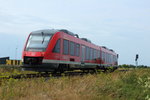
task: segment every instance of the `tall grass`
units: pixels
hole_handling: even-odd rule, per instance
[[[44,78],[32,79],[27,79],[17,80],[13,79],[5,80],[0,80],[0,100],[150,100],[150,69],[137,69],[125,72],[116,71],[112,73],[106,73],[108,74],[103,73],[95,75],[90,75],[70,77],[52,78],[48,80]]]

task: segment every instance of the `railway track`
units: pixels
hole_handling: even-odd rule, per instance
[[[45,77],[49,77],[48,74],[42,73],[44,74],[21,74],[15,75],[5,76],[1,76],[0,79],[11,79],[9,78],[18,79],[23,79],[34,78]]]
[[[38,78],[42,77],[46,78],[55,77],[70,76],[80,76],[88,74],[94,74],[94,72],[83,72],[79,71],[75,72],[72,71],[72,72],[57,73],[39,73],[29,74],[31,73],[27,74],[21,74],[6,76],[0,76],[0,80],[7,79],[12,79],[10,78],[17,79],[25,79]]]
[[[97,74],[102,72],[105,73],[110,73],[113,71],[107,71],[107,72],[100,70],[102,71],[91,71],[93,70],[87,71],[82,71],[76,70],[78,71],[67,71],[63,73],[53,73],[51,72],[47,73],[49,72],[45,73],[36,73],[22,74],[13,75],[5,76],[0,76],[0,80],[7,79],[12,79],[10,78],[17,79],[25,79],[38,78],[42,77],[44,78],[59,77],[67,76],[65,77],[70,76],[68,77],[73,76],[81,76],[89,74]],[[126,69],[118,69],[118,71],[122,72],[126,72],[130,70]]]

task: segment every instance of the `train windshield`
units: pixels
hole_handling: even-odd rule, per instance
[[[26,47],[26,51],[37,51],[41,52],[45,51],[52,36],[53,35],[47,34],[32,34],[34,35],[31,34],[30,36]]]

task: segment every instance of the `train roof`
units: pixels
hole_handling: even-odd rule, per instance
[[[104,48],[102,49],[108,51],[106,52],[111,52],[116,54],[114,50],[112,49],[110,49],[105,46],[101,46],[101,48]]]
[[[74,33],[69,31],[65,29],[42,29],[44,30],[39,30],[31,32],[31,34],[42,34],[40,33],[47,34],[55,34],[57,32],[63,32],[72,36],[76,36],[78,38],[80,37],[76,34],[74,34]]]
[[[90,40],[86,38],[80,38],[80,39],[90,43],[92,43],[91,40]]]
[[[60,32],[58,30],[54,29],[42,29],[44,30],[39,30],[31,32],[31,34],[42,34],[40,33],[49,34],[55,34],[56,32]]]
[[[31,34],[42,34],[40,33],[45,34],[52,34],[52,35],[56,33],[57,32],[63,32],[67,34],[75,37],[76,36],[78,38],[80,37],[76,34],[74,34],[74,33],[69,31],[65,29],[42,29],[44,30],[39,30],[31,32]],[[109,51],[114,52],[114,50],[110,49],[106,48],[108,47],[102,46],[101,45],[102,48]],[[87,42],[92,43],[89,39],[85,38],[80,38],[82,40]]]
[[[31,32],[31,34],[42,34],[40,33],[45,34],[55,34],[57,32],[63,32],[69,35],[79,38],[78,34],[74,34],[74,33],[69,31],[65,29],[42,29],[44,30],[39,30]],[[80,38],[80,39],[90,43],[92,43],[89,39],[85,38]]]
[[[74,34],[74,33],[69,31],[65,29],[61,29],[58,31],[63,32],[72,36],[77,36],[75,37],[79,38],[78,34]]]

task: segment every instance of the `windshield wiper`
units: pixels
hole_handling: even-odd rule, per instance
[[[45,37],[43,32],[41,32],[43,38],[42,43],[43,44],[45,40]]]

